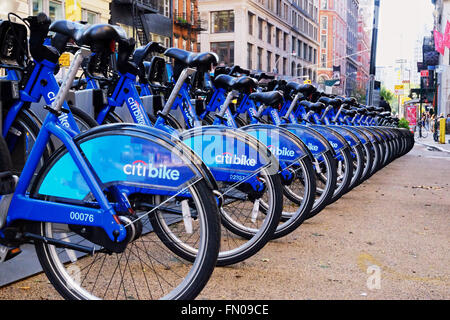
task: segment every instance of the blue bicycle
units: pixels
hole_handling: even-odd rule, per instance
[[[65,98],[83,60],[93,52],[111,47],[111,43],[128,42],[122,29],[109,25],[99,25],[74,28],[68,23],[50,26],[50,30],[70,33],[80,47],[51,104],[46,107],[48,112],[18,179],[11,173],[10,154],[4,140],[0,139],[1,198],[0,203],[0,228],[1,262],[10,259],[20,253],[20,246],[25,243],[34,243],[41,266],[52,284],[63,297],[69,299],[194,299],[207,282],[215,266],[220,244],[220,227],[217,199],[214,195],[215,182],[199,157],[182,142],[160,130],[133,124],[104,125],[78,134],[71,125],[65,127],[60,120],[64,113]],[[33,60],[30,65],[39,68],[56,64],[59,54],[55,48],[42,45],[51,23],[44,13],[23,20],[32,32],[29,43]],[[8,70],[20,63],[20,53],[27,38],[17,38],[21,25],[8,21],[0,21],[1,47],[0,63]],[[19,81],[19,99],[26,99],[36,86],[44,86],[45,82],[24,76]],[[61,145],[43,165],[41,160],[52,136],[60,140]],[[12,88],[9,92],[1,91],[5,101],[16,100],[15,82],[3,80]],[[155,221],[166,227],[173,237],[164,239],[153,227]],[[173,247],[179,247],[191,253],[188,261],[173,253]]]

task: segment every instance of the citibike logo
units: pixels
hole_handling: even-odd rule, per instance
[[[139,103],[133,97],[129,97],[128,100],[129,106],[133,115],[136,120],[138,124],[141,124],[146,125],[144,117],[141,111],[142,109]]]
[[[156,178],[168,180],[174,180],[174,181],[178,180],[180,176],[180,172],[175,169],[169,169],[165,165],[158,167],[153,167],[153,163],[147,163],[141,160],[137,160],[132,163],[124,165],[123,168],[123,172],[127,175],[142,177]]]
[[[281,150],[277,145],[276,147],[271,145],[269,145],[268,148],[271,152],[272,153],[277,156],[285,156],[292,157],[296,154],[295,153],[294,151],[289,149],[286,147],[281,148]]]
[[[330,141],[330,145],[331,144],[333,148],[338,148],[338,144]]]
[[[249,158],[245,155],[238,156],[234,154],[233,156],[230,152],[225,152],[222,154],[220,154],[215,157],[215,160],[217,164],[233,164],[238,165],[251,166],[252,167],[256,165],[256,160],[254,159]]]
[[[313,144],[309,142],[307,145],[308,148],[313,151],[318,151],[319,147],[317,145],[313,145]]]
[[[68,121],[68,114],[66,113],[62,113],[58,118],[59,121],[61,125],[67,128],[70,128],[70,125]],[[55,93],[50,91],[47,95],[48,99],[52,102],[56,99],[56,95]]]

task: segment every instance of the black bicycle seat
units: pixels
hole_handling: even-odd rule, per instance
[[[352,109],[353,110],[342,110],[342,113],[347,116],[352,117],[353,117],[358,113],[356,112],[360,113],[356,110]]]
[[[357,104],[357,100],[353,97],[349,97],[351,98],[347,98],[343,99],[343,103],[354,106],[358,105]]]
[[[217,65],[218,61],[218,57],[215,53],[211,52],[196,53],[177,48],[168,48],[163,54],[167,56],[173,58],[179,62],[189,67],[199,68],[204,70],[205,69],[209,69],[213,65]]]
[[[271,107],[278,106],[283,100],[283,95],[278,91],[271,91],[269,92],[256,92],[252,93],[249,95],[249,99],[251,99],[257,102],[260,102],[267,106],[273,106]]]
[[[104,44],[113,41],[119,41],[128,38],[124,30],[118,26],[107,24],[86,25],[84,24],[63,20],[57,20],[51,24],[49,30],[55,32],[63,34],[73,39],[78,45],[95,46],[98,44]]]
[[[318,102],[313,103],[306,100],[304,100],[300,102],[300,106],[301,105],[308,111],[320,112],[322,110],[326,108],[325,104]]]
[[[241,92],[250,93],[252,89],[256,88],[258,84],[257,80],[251,77],[245,76],[244,76],[237,78],[234,82],[232,88]]]
[[[340,99],[336,98],[331,98],[322,96],[322,97],[319,98],[318,101],[319,102],[323,103],[328,106],[329,105],[333,106],[334,107],[338,107],[344,102]]]
[[[230,90],[232,87],[236,78],[225,74],[220,74],[214,78],[213,82],[215,87],[220,88],[227,90]]]
[[[163,53],[167,49],[160,44],[161,43],[155,42],[150,42],[147,45],[136,48],[133,54],[133,62],[137,64],[135,65],[141,66],[142,63],[149,54],[154,53]]]
[[[296,82],[291,81],[286,84],[286,88],[291,90],[297,93],[299,93],[299,92],[306,96],[308,96],[313,93],[316,92],[316,88],[314,86],[307,84],[300,84]]]
[[[358,114],[367,114],[365,113],[370,112],[365,108],[356,108],[351,110],[355,110]]]

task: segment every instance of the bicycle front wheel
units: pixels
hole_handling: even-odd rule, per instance
[[[82,231],[74,232],[74,226],[51,223],[37,223],[35,232],[39,235],[97,249],[93,255],[87,255],[68,248],[59,248],[42,241],[35,242],[36,253],[45,273],[56,290],[66,299],[146,300],[151,299],[194,299],[206,284],[215,267],[220,243],[220,229],[219,214],[211,191],[202,179],[187,189],[190,194],[189,205],[183,208],[183,201],[174,201],[160,205],[160,210],[170,206],[170,211],[165,218],[172,220],[169,224],[174,231],[172,239],[164,239],[173,243],[162,242],[152,226],[149,217],[156,212],[137,211],[142,226],[139,236],[134,238],[121,253],[111,253],[85,239]],[[170,246],[181,246],[196,252],[192,263],[173,253]],[[129,201],[136,210],[141,209],[140,196]],[[182,211],[191,225],[187,228],[185,219],[180,217]],[[131,223],[137,229],[137,223]]]

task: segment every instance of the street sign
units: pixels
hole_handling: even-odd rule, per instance
[[[59,60],[59,64],[63,67],[69,67],[70,65],[70,54],[68,53],[63,53],[62,55],[61,53]]]
[[[395,95],[403,95],[404,93],[404,85],[395,85],[394,89],[395,91]]]
[[[428,77],[429,75],[429,71],[427,70],[421,70],[420,74],[421,72],[421,77]]]

